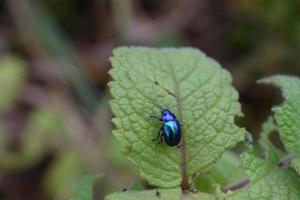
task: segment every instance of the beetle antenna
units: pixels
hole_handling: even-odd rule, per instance
[[[150,103],[159,109],[162,110],[162,107],[161,107],[157,105],[151,101],[149,101]]]
[[[179,105],[180,104],[176,104],[174,105],[173,105],[167,108],[168,109],[170,109]]]

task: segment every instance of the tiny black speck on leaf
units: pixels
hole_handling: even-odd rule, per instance
[[[160,193],[156,188],[156,194],[154,194],[158,197],[160,197]]]

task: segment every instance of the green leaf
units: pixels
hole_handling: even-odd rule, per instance
[[[300,173],[300,159],[298,158],[294,158],[291,165],[296,171],[299,175]]]
[[[7,145],[0,146],[0,170],[8,170],[19,169],[28,167],[38,161],[46,154],[50,151],[64,144],[66,137],[66,129],[63,118],[55,111],[44,108],[40,108],[33,111],[30,115],[23,134],[22,141],[22,149],[18,152],[11,151],[5,146]],[[6,144],[7,138],[5,128],[2,129],[4,130],[0,131],[0,143]]]
[[[293,169],[282,169],[277,166],[277,164],[272,161],[266,160],[256,157],[252,151],[246,151],[242,156],[241,160],[243,169],[250,178],[250,185],[244,189],[235,192],[226,200],[250,200],[263,199],[270,200],[268,199],[285,200],[296,200],[300,199],[300,188],[299,190],[300,180]]]
[[[54,149],[65,144],[67,138],[66,135],[67,130],[66,129],[65,122],[62,116],[57,112],[53,110],[46,108],[41,108],[33,111],[30,115],[29,121],[26,125],[24,132],[23,143],[23,151],[27,158],[34,158],[38,159],[45,153],[49,152],[49,150]]]
[[[101,176],[102,175],[95,175],[91,176],[88,176],[84,178],[76,185],[74,195],[71,199],[72,200],[93,200],[93,187],[95,183]]]
[[[66,149],[52,161],[45,174],[43,180],[43,185],[45,189],[50,195],[56,197],[53,199],[68,199],[72,194],[72,188],[74,181],[78,180],[86,171],[86,163],[80,155],[75,149]]]
[[[269,117],[266,122],[264,122],[262,126],[262,130],[260,134],[260,138],[258,142],[259,142],[260,147],[262,147],[264,151],[265,157],[267,159],[270,161],[273,161],[275,164],[283,155],[284,157],[284,153],[273,145],[269,139],[269,134],[273,131],[277,131],[277,128],[274,122],[273,117]]]
[[[237,156],[232,153],[228,151],[223,154],[221,159],[217,161],[217,163],[213,166],[208,174],[202,174],[197,177],[193,182],[194,187],[200,191],[208,193],[212,193],[217,190],[218,187],[223,187],[227,185],[232,183],[237,182],[245,178],[246,175],[245,175],[239,167],[240,161]]]
[[[21,92],[21,90],[24,85],[26,77],[26,70],[25,65],[21,59],[14,57],[1,57],[0,60],[0,111],[4,111],[10,109],[14,104],[17,100]]]
[[[105,200],[134,200],[138,199],[149,200],[182,200],[180,199],[191,200],[197,199],[206,200],[214,200],[215,198],[211,195],[199,192],[192,193],[190,192],[187,194],[182,194],[181,189],[177,188],[173,189],[160,189],[156,190],[140,191],[130,191],[114,193],[106,197]]]
[[[300,107],[300,79],[296,77],[281,75],[276,75],[262,80],[259,82],[273,84],[279,87],[282,91],[284,99],[284,103],[280,106],[273,108],[274,114],[274,118],[275,118],[281,140],[284,145],[285,149],[295,157],[295,158],[292,164],[296,171],[300,174],[299,167],[300,169]]]
[[[217,161],[217,163],[212,167],[211,171],[207,174],[202,174],[197,177],[194,181],[194,184],[195,188],[203,192],[212,193],[216,191],[217,187],[223,187],[227,185],[232,183],[237,182],[245,178],[246,175],[245,175],[239,167],[240,161],[237,156],[232,153],[228,151],[223,154],[221,159]]]
[[[236,182],[244,178],[245,174],[243,173],[239,167],[240,162],[237,156],[230,152],[225,152],[222,157],[216,164],[217,165],[213,166],[212,171],[210,175],[219,185],[224,186],[231,183]]]
[[[176,49],[172,48],[158,49],[154,48],[122,47],[114,50],[111,62],[113,67],[110,71],[113,81],[108,84],[113,98],[110,102],[111,107],[115,117],[113,121],[117,128],[113,133],[121,144],[123,153],[138,166],[141,175],[151,184],[163,187],[175,187],[180,185],[182,174],[182,166],[186,166],[188,178],[207,170],[219,159],[226,150],[232,148],[240,141],[244,139],[244,129],[237,127],[234,123],[234,117],[241,114],[237,93],[231,85],[232,79],[229,73],[225,70],[214,60],[205,56],[201,51],[191,48],[182,48]],[[183,136],[181,148],[169,147],[164,143],[157,145],[152,140],[157,134],[162,124],[149,118],[149,114],[159,116],[160,111],[149,102],[157,104],[165,108],[177,104],[177,107],[172,109],[182,125],[182,132]],[[186,155],[186,164],[183,160]]]

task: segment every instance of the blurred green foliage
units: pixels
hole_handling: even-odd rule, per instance
[[[26,80],[27,71],[26,70],[25,63],[20,58],[12,56],[3,56],[1,57],[0,58],[0,111],[3,112],[6,110],[11,109],[15,104],[18,98],[21,94]]]
[[[54,145],[58,145],[62,141],[63,135],[63,125],[60,117],[55,113],[51,111],[47,110],[40,109],[32,112],[30,117],[24,130],[23,131],[21,148],[17,153],[8,149],[6,143],[8,135],[8,132],[2,132],[2,143],[4,143],[0,148],[0,170],[15,170],[25,168],[30,166],[34,163],[38,161],[46,154],[50,152],[54,149]]]
[[[67,199],[72,195],[75,183],[84,175],[101,171],[107,173],[97,183],[104,191],[98,191],[98,200],[113,191],[120,191],[123,187],[134,188],[152,188],[137,175],[136,168],[120,155],[118,143],[111,136],[110,112],[107,103],[108,96],[103,90],[107,81],[102,74],[94,73],[93,69],[86,60],[101,63],[95,67],[105,73],[108,69],[107,59],[113,47],[122,44],[132,44],[167,47],[187,45],[205,49],[209,48],[220,49],[221,55],[210,55],[222,60],[232,73],[241,98],[245,119],[242,123],[253,133],[259,133],[260,123],[266,116],[273,99],[268,97],[268,91],[256,89],[254,81],[263,76],[278,73],[284,73],[300,75],[299,59],[300,55],[300,2],[296,0],[257,0],[201,1],[201,6],[189,1],[188,13],[198,13],[190,18],[173,1],[121,1],[124,7],[113,6],[109,1],[57,0],[40,1],[36,0],[21,1],[7,0],[0,3],[0,168],[0,180],[7,181],[5,175],[16,174],[38,167],[40,162],[50,156],[51,160],[40,176],[42,188],[46,198]],[[36,87],[45,92],[38,96],[48,99],[57,98],[67,94],[70,100],[64,100],[67,105],[74,105],[75,115],[82,116],[78,120],[73,113],[68,115],[54,103],[46,104],[31,104],[26,101],[26,95],[31,95],[29,90]],[[241,173],[227,177],[218,168],[218,162],[214,173],[203,177],[196,181],[195,187],[204,191],[214,190],[216,182],[225,185],[224,179],[237,180]],[[155,33],[155,40],[150,39],[143,43],[138,40],[127,40],[122,34],[128,29],[135,33],[144,28],[151,31],[145,31],[134,37],[149,38]],[[75,119],[94,130],[84,129],[79,137],[70,121]],[[220,165],[236,167],[236,159],[224,156]],[[172,22],[182,18],[188,22],[178,27],[171,26]],[[4,188],[6,184],[0,181],[0,199],[7,194]],[[228,12],[226,18],[218,21],[219,10]],[[216,40],[209,30],[223,35],[221,40]],[[203,186],[203,179],[211,183],[211,187]],[[92,149],[89,142],[85,143],[84,138],[94,141]],[[216,28],[226,26],[226,34]],[[190,33],[191,27],[200,31]],[[170,25],[170,30],[159,32]],[[95,86],[95,76],[99,85]],[[171,9],[170,18],[166,17]],[[42,61],[40,65],[35,64]]]
[[[264,76],[276,73],[283,73],[300,74],[298,59],[300,55],[300,2],[297,0],[288,0],[286,1],[274,0],[237,1],[233,0],[229,3],[234,19],[234,26],[230,35],[231,40],[230,44],[232,48],[233,56],[238,56],[239,59],[233,58],[238,61],[235,72],[235,77],[239,78],[236,85],[239,87],[244,87],[252,82],[253,78],[258,79]]]
[[[108,134],[105,142],[99,139],[99,161],[89,161],[76,145],[72,142],[72,134],[67,126],[66,118],[59,112],[46,106],[42,107],[39,106],[30,111],[27,121],[24,127],[20,130],[21,134],[21,142],[18,150],[13,150],[9,148],[10,141],[9,134],[9,128],[5,120],[0,120],[0,172],[3,173],[24,170],[35,165],[46,156],[54,153],[54,158],[47,170],[43,176],[43,186],[45,191],[48,195],[53,196],[58,199],[67,199],[73,194],[74,184],[80,177],[89,172],[95,172],[100,169],[95,168],[95,163],[99,163],[103,167],[111,164],[126,171],[126,174],[134,173],[131,169],[130,165],[120,155],[113,141]],[[21,59],[10,57],[5,57],[0,60],[1,82],[0,86],[1,96],[1,113],[5,113],[17,108],[22,94],[21,90],[26,91],[27,77],[26,79],[27,69]],[[107,109],[106,113],[96,115],[107,124],[109,115]],[[107,187],[110,192],[112,190],[108,179],[104,184],[102,181],[103,188]],[[101,152],[103,149],[100,144],[103,144],[107,150],[104,154]],[[101,195],[107,194],[104,189]]]
[[[101,177],[101,175],[93,175],[95,176],[90,176],[86,177],[82,180],[80,181],[76,187],[76,189],[74,195],[71,199],[72,200],[89,200],[93,199],[93,186],[95,183],[97,179]]]

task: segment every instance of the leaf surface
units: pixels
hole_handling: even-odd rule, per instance
[[[176,188],[174,189],[160,189],[156,190],[140,191],[130,191],[115,193],[110,195],[105,198],[105,200],[134,200],[138,199],[149,200],[180,200],[184,199],[185,200],[195,200],[199,199],[204,200],[214,200],[215,198],[211,195],[199,192],[184,194],[183,195],[180,188]]]
[[[223,154],[221,159],[217,161],[215,165],[213,166],[208,174],[202,174],[197,177],[193,180],[193,186],[200,191],[210,193],[212,193],[218,189],[218,187],[223,187],[229,185],[229,184],[237,182],[245,178],[246,175],[243,172],[239,167],[240,161],[238,157],[234,154],[228,151]]]
[[[271,116],[263,123],[262,128],[262,130],[260,134],[260,138],[258,142],[260,146],[263,149],[264,157],[270,161],[274,162],[274,163],[278,162],[278,160],[284,156],[284,152],[274,146],[269,139],[269,135],[274,131],[277,131],[277,129],[276,125],[272,116]]]
[[[284,101],[282,105],[273,108],[275,121],[279,132],[280,138],[287,152],[291,153],[294,157],[292,165],[296,171],[300,174],[300,79],[296,77],[289,76],[283,75],[275,75],[277,76],[272,76],[268,78],[263,79],[259,82],[273,84],[277,86],[282,90]]]
[[[148,180],[150,184],[162,187],[176,187],[180,185],[182,174],[182,151],[175,147],[167,146],[164,142],[158,145],[151,140],[156,137],[162,123],[149,118],[150,114],[160,117],[160,111],[151,102],[165,108],[178,104],[171,110],[177,117],[182,126],[183,139],[185,143],[184,155],[186,156],[186,168],[187,174],[190,178],[195,174],[208,170],[222,155],[228,149],[232,148],[240,141],[244,139],[244,129],[240,128],[234,124],[234,118],[241,114],[237,91],[231,86],[232,79],[229,73],[225,70],[214,60],[205,56],[201,51],[191,48],[182,48],[178,49],[168,48],[163,49],[131,47],[122,47],[114,50],[111,62],[113,67],[110,71],[113,81],[108,84],[113,98],[110,102],[111,107],[115,117],[113,121],[116,126],[114,134],[121,144],[123,153],[138,166],[141,175]]]
[[[250,185],[247,187],[238,191],[234,192],[227,200],[258,200],[256,199],[265,200],[273,199],[280,200],[296,200],[300,199],[300,191],[299,187],[300,183],[300,180],[295,171],[291,169],[282,169],[277,166],[277,163],[271,160],[264,160],[255,156],[252,151],[246,151],[242,156],[242,167],[245,172],[250,178]]]
[[[72,200],[93,200],[93,186],[98,178],[102,176],[100,175],[95,175],[91,176],[88,176],[84,178],[76,185],[74,195],[71,199]]]

